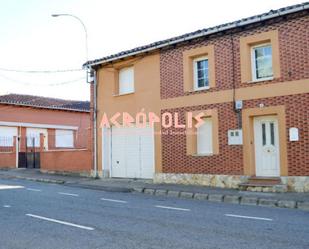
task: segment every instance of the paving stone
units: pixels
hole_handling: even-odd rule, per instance
[[[168,190],[168,191],[167,195],[171,197],[179,197],[179,193],[180,195],[179,191]]]
[[[144,188],[134,187],[134,191],[141,193],[145,192],[144,191]]]
[[[223,200],[223,195],[219,194],[209,194],[208,199],[209,201],[216,202],[222,202]]]
[[[278,201],[278,207],[285,208],[295,208],[296,206],[296,201],[286,200],[282,200]]]
[[[195,193],[194,195],[194,199],[199,200],[207,200],[208,198],[208,194],[204,193]]]
[[[157,189],[155,193],[156,196],[166,196],[167,194],[167,190],[161,189]]]
[[[227,195],[225,196],[224,197],[224,202],[229,203],[235,204],[239,204],[240,200],[240,196],[234,195]]]
[[[180,197],[183,198],[192,199],[194,194],[191,192],[180,192]]]
[[[305,211],[309,211],[309,202],[297,202],[297,208]]]
[[[240,204],[245,205],[257,205],[258,199],[259,198],[253,197],[249,197],[243,196],[242,198],[241,196]]]
[[[150,189],[146,188],[145,190],[144,188],[144,193],[146,194],[153,195],[155,193],[155,189]]]
[[[260,206],[271,207],[275,207],[277,206],[277,202],[279,201],[272,199],[259,199],[259,202],[258,202]]]

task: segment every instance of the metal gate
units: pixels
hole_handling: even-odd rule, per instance
[[[19,144],[22,144],[24,148],[18,153],[19,158],[18,159],[18,168],[40,168],[40,148],[36,146],[36,138],[34,137],[22,137],[24,138],[19,138]]]

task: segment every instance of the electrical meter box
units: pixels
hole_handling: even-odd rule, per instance
[[[234,130],[228,130],[228,144],[231,145],[242,145],[243,143],[242,134],[242,130],[240,129],[236,129]]]

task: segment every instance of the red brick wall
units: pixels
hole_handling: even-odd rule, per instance
[[[0,153],[0,168],[16,168],[16,152],[9,152],[3,153],[4,152]]]
[[[309,78],[309,61],[308,57],[309,53],[309,15],[298,17],[294,19],[277,22],[273,20],[271,24],[245,30],[233,34],[234,54],[234,63],[231,43],[231,35],[220,35],[211,38],[207,38],[174,48],[170,48],[166,50],[161,51],[160,60],[161,98],[163,99],[201,93],[201,92],[184,93],[183,88],[183,51],[201,46],[214,45],[215,49],[216,87],[205,91],[209,92],[228,89],[232,89],[233,69],[232,65],[234,64],[235,82],[236,89],[239,87],[252,86],[252,84],[241,84],[240,67],[239,38],[244,36],[256,34],[273,30],[278,30],[279,34],[280,65],[281,67],[281,78],[258,84],[267,84],[277,82],[288,81]]]
[[[236,115],[233,111],[233,106],[231,102],[230,103],[216,104],[182,108],[163,110],[161,112],[180,112],[180,122],[185,124],[185,112],[192,111],[218,108],[219,130],[219,155],[204,157],[186,156],[186,135],[162,135],[162,167],[164,173],[189,173],[212,174],[228,174],[243,175],[243,147],[236,145],[232,146],[228,144],[227,135],[228,129],[233,129],[237,128],[237,119]],[[244,108],[252,108],[257,107],[262,102],[265,107],[272,106],[285,105],[286,111],[287,142],[288,164],[288,173],[290,176],[305,175],[309,176],[309,108],[302,108],[309,106],[309,93],[307,94],[302,94],[254,100],[244,101]],[[300,142],[288,142],[288,127],[299,127]],[[180,131],[180,129],[171,128],[167,129],[162,128],[163,134]]]
[[[88,145],[88,139],[90,127],[90,114],[86,112],[78,112],[58,110],[54,110],[35,108],[19,106],[9,105],[4,105],[0,104],[0,121],[7,122],[30,123],[40,124],[59,125],[76,126],[78,127],[76,139],[76,144],[78,148],[86,148]],[[22,126],[21,132],[21,136],[24,138],[26,135],[26,128]],[[25,141],[23,138],[21,148],[23,152],[25,145]],[[54,133],[49,134],[49,139],[54,140]]]
[[[286,20],[280,19],[274,20],[270,23],[233,34],[234,54],[234,62],[231,43],[231,36],[226,34],[204,39],[161,51],[160,59],[161,99],[165,99],[206,92],[232,89],[233,75],[233,70],[236,88],[253,86],[254,84],[241,83],[240,68],[239,37],[274,30],[279,30],[279,44],[280,56],[281,78],[270,81],[258,83],[259,85],[303,79],[309,79],[309,15],[300,15]],[[219,121],[219,155],[207,157],[186,156],[186,135],[162,135],[162,165],[163,173],[193,173],[216,174],[243,174],[243,146],[229,146],[227,140],[227,130],[237,128],[237,118],[233,108],[233,103],[227,103],[171,109],[161,111],[177,112],[181,113],[181,123],[185,122],[184,112],[217,108]],[[298,127],[300,132],[300,142],[289,142],[287,136],[288,169],[288,175],[304,175],[309,176],[309,127],[308,123],[309,117],[309,94],[294,95],[254,100],[244,101],[244,108],[258,107],[261,102],[266,106],[284,105],[286,109],[286,119],[287,135],[289,127]],[[189,93],[183,91],[183,58],[182,54],[186,49],[215,44],[216,87],[209,90]],[[180,131],[171,127],[169,131]],[[162,126],[163,134],[168,131]]]
[[[41,170],[53,171],[66,172],[78,172],[80,173],[85,172],[90,174],[91,168],[91,152],[88,150],[73,150],[71,151],[49,151],[41,152],[40,156],[40,160]]]
[[[16,166],[16,137],[14,137],[14,142],[12,147],[0,147],[0,168],[15,168]]]

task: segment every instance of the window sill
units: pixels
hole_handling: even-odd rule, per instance
[[[267,77],[269,78],[255,79],[251,81],[246,82],[248,83],[257,83],[266,81],[270,81],[274,80],[274,77]]]
[[[193,157],[199,157],[212,156],[215,154],[211,153],[203,153],[201,154],[192,154]]]
[[[117,97],[122,96],[134,94],[134,92],[129,92],[131,93],[118,94],[114,94],[113,97]]]
[[[189,90],[188,92],[191,93],[203,91],[208,90],[211,88],[209,87],[205,88],[202,88]]]

